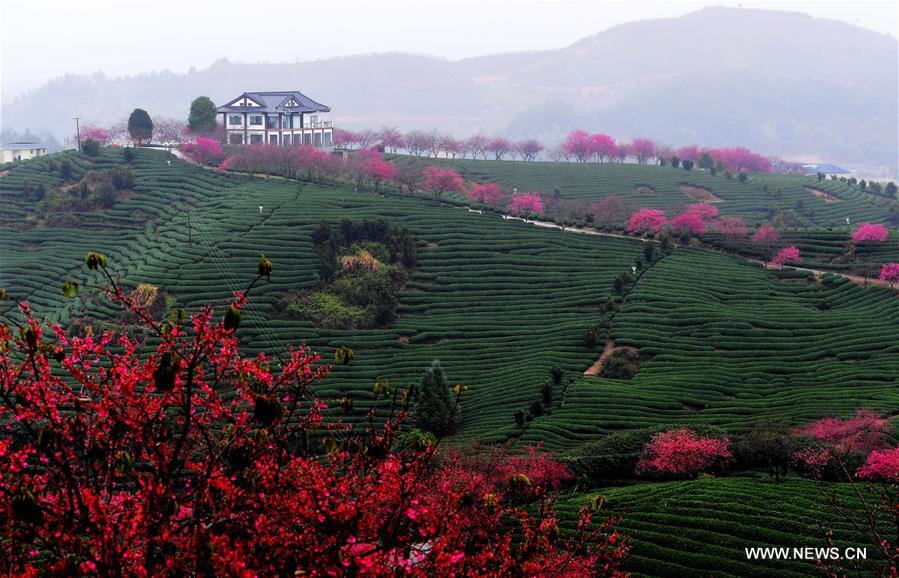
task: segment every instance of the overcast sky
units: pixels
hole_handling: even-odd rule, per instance
[[[0,0],[0,81],[5,99],[66,73],[89,74],[99,71],[111,76],[130,75],[152,70],[187,71],[190,67],[203,68],[222,57],[241,62],[306,60],[353,54],[392,51],[424,53],[454,59],[500,52],[557,48],[620,23],[651,18],[678,16],[712,4],[802,11],[816,17],[838,19],[897,37],[897,2],[833,1],[728,2],[636,1],[618,2],[572,1],[559,2],[479,1],[354,2],[335,0],[325,2],[218,0],[189,1],[173,0]]]

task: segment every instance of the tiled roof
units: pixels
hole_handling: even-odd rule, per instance
[[[317,102],[298,91],[279,91],[275,92],[247,92],[232,100],[227,104],[217,108],[218,113],[239,112],[259,112],[264,113],[287,112],[330,112],[330,107]],[[232,104],[244,99],[245,97],[258,103],[261,106],[244,106]],[[287,106],[291,101],[295,101],[298,106]]]

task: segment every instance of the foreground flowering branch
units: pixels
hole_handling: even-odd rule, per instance
[[[615,575],[627,548],[611,520],[591,521],[595,508],[582,510],[575,535],[561,534],[549,498],[550,483],[531,483],[526,471],[554,471],[554,466],[504,459],[501,464],[440,451],[430,438],[401,433],[414,391],[378,391],[393,400],[387,424],[362,431],[329,422],[327,405],[315,398],[310,387],[329,372],[316,354],[302,347],[291,348],[284,359],[240,356],[237,335],[247,294],[273,271],[271,263],[262,257],[257,276],[245,292],[235,294],[221,316],[207,305],[189,317],[179,312],[167,320],[156,319],[137,297],[131,297],[107,268],[105,256],[90,253],[87,266],[105,276],[107,297],[129,312],[149,337],[140,344],[122,332],[75,332],[56,325],[42,326],[26,302],[16,303],[25,320],[22,326],[0,325],[0,574],[17,575],[183,576],[552,576]],[[77,283],[64,283],[66,296],[77,294]],[[341,348],[338,361],[349,362],[353,353]],[[344,400],[343,414],[352,412],[352,402]]]

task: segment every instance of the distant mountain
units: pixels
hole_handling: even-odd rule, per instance
[[[897,159],[897,40],[853,25],[790,12],[714,7],[676,18],[640,21],[617,26],[558,50],[485,56],[457,61],[400,53],[376,54],[288,64],[242,64],[221,60],[204,70],[179,75],[167,71],[110,79],[102,75],[61,77],[2,106],[3,127],[51,132],[60,138],[71,131],[70,118],[76,114],[103,125],[118,121],[137,105],[156,115],[185,117],[190,100],[203,93],[219,103],[246,90],[298,89],[333,107],[335,120],[348,127],[392,125],[405,129],[432,127],[462,135],[482,131],[518,137],[538,137],[551,144],[575,127],[607,132],[624,139],[646,136],[675,145],[695,143],[716,146],[740,144],[763,152],[800,160],[887,167],[895,174]]]

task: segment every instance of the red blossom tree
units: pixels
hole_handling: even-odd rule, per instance
[[[217,163],[222,161],[224,157],[224,153],[221,145],[217,140],[206,137],[198,137],[190,142],[182,144],[179,148],[180,152],[195,162],[200,165],[208,165]]]
[[[405,147],[405,143],[403,139],[403,135],[395,127],[384,127],[379,131],[378,136],[380,143],[386,150],[392,154]]]
[[[520,193],[514,195],[510,203],[508,204],[507,209],[510,213],[518,215],[538,214],[543,212],[545,207],[542,199],[539,193],[532,192]]]
[[[504,196],[504,194],[497,183],[486,183],[484,184],[473,184],[468,194],[469,198],[475,201],[490,204],[496,204],[501,202]]]
[[[619,196],[615,195],[607,195],[591,207],[591,211],[595,216],[596,223],[605,226],[621,226],[633,210],[632,205]]]
[[[98,142],[100,145],[105,146],[109,144],[111,140],[111,135],[109,130],[99,127],[91,125],[86,125],[80,129],[80,136],[82,140],[92,139]]]
[[[881,224],[861,223],[858,227],[852,234],[851,238],[854,243],[865,244],[880,244],[885,242],[889,236],[889,232],[885,226]]]
[[[360,139],[358,134],[348,130],[340,128],[334,128],[332,132],[332,142],[334,147],[350,149],[355,147],[359,143]]]
[[[759,248],[762,254],[764,262],[767,263],[771,256],[772,251],[777,244],[780,238],[774,227],[770,225],[761,225],[754,233],[750,240],[752,244]]]
[[[882,450],[874,450],[868,456],[865,463],[857,472],[858,476],[864,479],[870,479],[886,481],[895,483],[899,481],[899,448],[893,448]]]
[[[656,434],[646,446],[636,469],[636,473],[656,472],[688,477],[695,477],[701,473],[717,467],[722,467],[733,459],[728,438],[721,439],[702,437],[688,429],[676,429]]]
[[[436,200],[440,200],[443,194],[447,192],[464,192],[465,186],[463,179],[457,172],[451,169],[429,166],[424,170],[424,179],[422,183],[422,188],[434,194]]]
[[[890,431],[889,421],[870,409],[858,409],[854,416],[846,419],[831,417],[822,418],[795,430],[796,435],[811,438],[820,442],[827,448],[842,452],[849,451],[865,454],[877,448],[882,448],[888,438]]]
[[[793,245],[780,250],[771,260],[773,264],[782,266],[788,263],[792,263],[796,264],[802,262],[799,249]]]
[[[889,283],[891,290],[899,280],[899,263],[888,263],[883,265],[878,279],[882,282]]]
[[[674,217],[670,224],[673,231],[682,236],[696,236],[701,235],[705,232],[706,222],[700,213],[694,212],[688,210]]]
[[[627,233],[631,235],[650,233],[658,235],[662,233],[668,223],[664,211],[656,209],[642,208],[631,216],[627,224]]]
[[[523,160],[528,161],[534,161],[539,153],[543,151],[544,147],[541,143],[533,139],[527,139],[517,143],[518,150],[522,156]]]
[[[748,230],[742,217],[734,216],[728,216],[715,219],[711,224],[712,228],[730,239],[743,237],[747,234]]]
[[[0,555],[4,571],[13,575],[186,576],[462,576],[616,576],[626,548],[612,521],[592,522],[597,507],[583,508],[573,537],[560,532],[547,492],[559,465],[536,462],[533,454],[485,469],[468,458],[437,454],[437,445],[425,437],[407,441],[402,452],[393,451],[411,397],[397,391],[386,426],[359,432],[326,418],[327,405],[313,397],[312,386],[329,372],[318,356],[300,345],[281,358],[241,355],[237,335],[247,294],[272,273],[272,263],[263,257],[246,292],[235,294],[222,316],[209,306],[158,321],[146,307],[146,300],[121,287],[101,254],[89,253],[87,266],[106,278],[107,296],[139,321],[133,331],[75,332],[56,325],[42,326],[26,303],[18,303],[23,322],[0,326],[0,482]],[[351,400],[341,402],[344,414],[353,412]],[[78,285],[64,284],[70,296]],[[349,362],[346,350],[337,361]]]
[[[634,157],[638,164],[645,164],[655,158],[656,154],[656,146],[654,142],[648,139],[642,138],[637,138],[632,141],[628,147],[630,155]]]
[[[589,141],[590,153],[601,162],[608,158],[610,161],[617,151],[617,146],[614,138],[606,134],[598,133],[590,136]]]
[[[706,203],[689,204],[685,212],[694,214],[700,217],[703,221],[708,223],[718,216],[718,209],[713,205]]]
[[[494,155],[494,160],[502,160],[505,155],[512,149],[513,143],[507,139],[502,137],[495,137],[488,140],[485,147],[486,151]]]
[[[582,130],[575,130],[568,134],[561,144],[561,147],[569,157],[573,157],[579,162],[585,162],[592,156],[593,152],[590,140],[590,135],[586,132]]]

